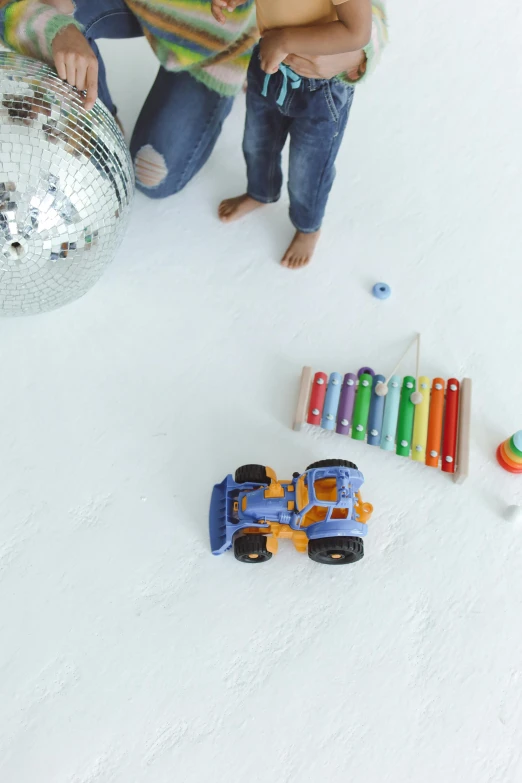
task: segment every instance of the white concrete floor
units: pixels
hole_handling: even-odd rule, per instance
[[[374,81],[358,91],[320,250],[311,268],[297,274],[276,264],[291,234],[283,202],[238,225],[222,227],[214,217],[219,198],[242,190],[244,178],[240,147],[244,106],[239,99],[210,164],[182,195],[158,204],[138,196],[130,229],[114,264],[87,297],[54,314],[0,323],[2,410],[0,461],[0,775],[2,783],[199,783],[206,781],[370,783],[518,783],[522,778],[522,528],[501,518],[506,504],[522,502],[520,479],[502,472],[493,459],[496,445],[522,426],[520,342],[520,235],[522,155],[522,19],[517,4],[444,0],[417,8],[401,0],[390,4],[392,42]],[[386,374],[416,329],[423,332],[422,372],[475,379],[471,477],[461,488],[439,473],[338,436],[296,434],[290,428],[301,365],[345,372],[367,364]],[[207,515],[211,486],[243,462],[265,462],[286,476],[327,455],[354,459],[366,475],[365,497],[376,506],[363,561],[352,568],[321,568],[287,546],[265,567],[251,568],[209,554]],[[122,117],[130,129],[156,67],[143,41],[103,45]],[[392,299],[380,303],[369,292],[378,279],[393,286]]]

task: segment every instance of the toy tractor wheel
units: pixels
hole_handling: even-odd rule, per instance
[[[255,564],[265,562],[272,557],[272,553],[267,550],[266,543],[266,536],[261,534],[247,534],[239,535],[234,541],[234,554],[237,560],[244,563]]]
[[[235,482],[239,484],[245,483],[264,484],[270,484],[270,480],[267,475],[265,466],[254,464],[245,465],[238,468],[235,473]]]
[[[339,459],[327,459],[325,460],[317,461],[308,466],[307,470],[319,468],[334,467],[345,467],[353,469],[358,470],[357,465],[350,461]]]
[[[364,555],[364,544],[362,539],[358,537],[346,536],[338,536],[325,538],[310,540],[308,544],[308,553],[310,558],[319,563],[331,565],[352,564],[362,559]]]

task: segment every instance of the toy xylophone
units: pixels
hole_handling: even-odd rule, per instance
[[[458,484],[464,481],[469,471],[469,453],[472,381],[468,377],[463,380],[421,377],[392,375],[387,380],[383,375],[375,374],[371,368],[363,367],[356,373],[340,374],[334,371],[329,377],[323,372],[315,372],[309,367],[303,367],[300,389],[293,429],[300,430],[306,424],[317,426],[352,438],[411,459],[454,475],[454,479]]]

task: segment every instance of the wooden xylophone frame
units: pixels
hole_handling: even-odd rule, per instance
[[[437,458],[437,464],[433,465],[433,459],[431,465],[451,474],[455,483],[459,484],[463,483],[469,474],[470,434],[472,382],[470,378],[464,378],[459,384],[458,409],[453,412],[453,416],[457,416],[455,428],[456,439],[455,448],[455,457],[453,465],[444,467],[440,453]],[[313,369],[307,366],[303,368],[301,378],[293,429],[299,431],[306,427],[317,426],[321,429],[321,424],[310,424],[309,419],[309,413],[315,374]],[[353,437],[351,422],[349,429],[343,437]],[[444,398],[444,407],[446,407],[447,390],[445,385]],[[368,435],[365,431],[364,438],[357,438],[364,441]],[[358,385],[354,395],[358,395]],[[430,400],[433,391],[430,387]],[[409,458],[414,459],[411,453]],[[421,464],[428,465],[426,461]]]

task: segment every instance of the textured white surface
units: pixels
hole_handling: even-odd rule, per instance
[[[517,4],[443,0],[415,10],[406,1],[391,4],[393,44],[375,81],[357,96],[320,251],[311,269],[297,275],[275,264],[290,234],[283,204],[256,215],[242,225],[221,227],[213,216],[219,198],[243,188],[241,152],[242,100],[238,103],[210,165],[181,197],[157,204],[138,198],[133,224],[116,262],[87,298],[51,315],[1,323],[2,409],[0,515],[0,779],[5,783],[201,783],[208,781],[371,783],[518,783],[522,778],[522,527],[502,519],[506,505],[522,503],[520,478],[503,473],[494,462],[495,446],[521,427],[518,337],[520,333],[521,17]],[[369,364],[386,373],[416,329],[423,331],[423,373],[474,377],[472,477],[460,488],[441,474],[346,439],[293,433],[290,428],[301,365],[342,371]],[[266,462],[285,475],[329,455],[353,458],[367,475],[366,497],[376,508],[363,562],[352,568],[321,568],[286,546],[269,564],[255,569],[208,555],[207,514],[211,485],[244,461]],[[112,72],[124,56],[129,81],[113,76],[114,90],[127,126],[133,120],[154,66],[143,42],[105,46]],[[389,282],[394,294],[384,303],[369,293],[376,280]]]

